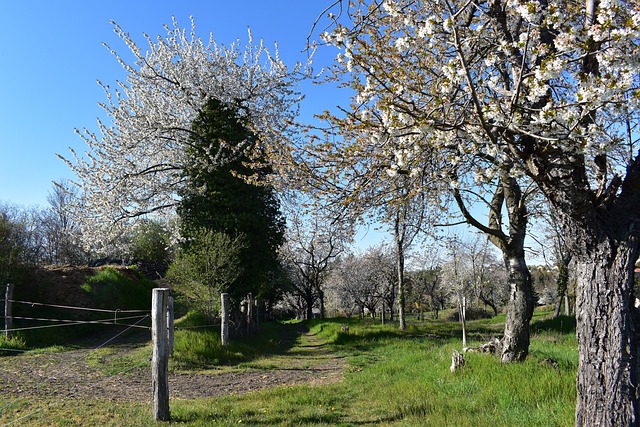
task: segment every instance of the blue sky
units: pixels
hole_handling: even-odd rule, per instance
[[[189,16],[195,17],[198,34],[205,40],[211,32],[218,43],[229,44],[237,39],[247,42],[247,27],[251,28],[254,38],[262,38],[269,48],[277,41],[283,61],[290,64],[307,59],[303,50],[314,21],[331,1],[269,0],[226,0],[170,1],[166,0],[50,1],[17,1],[1,0],[0,7],[4,35],[0,40],[0,201],[26,206],[47,205],[46,197],[52,187],[51,180],[72,177],[70,170],[54,153],[69,154],[69,146],[83,152],[84,143],[74,132],[75,127],[96,130],[96,118],[102,113],[97,103],[106,99],[96,80],[110,85],[125,77],[122,69],[101,42],[105,42],[122,53],[127,49],[114,33],[110,20],[114,20],[144,46],[143,31],[153,36],[164,33],[163,25],[171,22],[174,15],[182,27],[190,26]],[[346,105],[345,99],[338,102],[336,91],[330,96],[316,88],[304,88],[308,94],[303,109],[305,116],[339,104]],[[327,61],[336,52],[324,50],[318,58]]]

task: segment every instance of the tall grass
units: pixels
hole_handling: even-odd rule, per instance
[[[420,324],[411,324],[406,332],[399,332],[396,325],[382,326],[350,321],[348,334],[340,326],[346,322],[321,322],[311,326],[311,330],[338,344],[337,348],[350,354],[351,365],[345,384],[354,397],[348,404],[347,418],[351,422],[408,425],[457,426],[554,426],[573,425],[575,402],[575,374],[577,367],[577,345],[575,335],[575,322],[570,318],[548,319],[549,312],[537,311],[532,327],[533,336],[530,355],[524,363],[501,364],[497,357],[474,353],[465,353],[466,365],[453,375],[449,370],[452,350],[460,350],[461,344],[457,325],[451,322],[431,321]],[[502,325],[498,322],[485,319],[469,323],[470,335],[481,341],[497,332]]]
[[[282,339],[286,326],[276,322],[268,322],[261,325],[257,334],[250,337],[240,337],[232,339],[229,346],[222,346],[220,335],[220,324],[210,324],[202,313],[195,311],[190,311],[175,323],[176,329],[174,340],[174,351],[170,361],[171,368],[175,370],[190,370],[217,369],[233,365],[241,366],[257,358],[261,358],[283,352],[286,344]]]
[[[9,354],[7,355],[15,354],[14,351],[18,351],[26,349],[26,344],[23,338],[19,335],[13,336],[9,338],[0,331],[0,355]]]

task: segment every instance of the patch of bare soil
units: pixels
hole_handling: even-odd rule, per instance
[[[98,399],[140,401],[151,401],[151,366],[137,368],[115,375],[106,375],[93,363],[88,363],[92,350],[74,350],[55,354],[28,354],[0,357],[0,398],[25,397],[67,399]],[[346,365],[344,359],[332,353],[312,334],[305,332],[299,337],[301,341],[288,352],[262,368],[258,365],[253,369],[226,371],[218,373],[169,373],[170,397],[186,399],[245,393],[277,386],[306,384],[321,385],[341,381]],[[128,343],[116,346],[118,357],[132,351],[139,351],[141,343],[134,344]]]

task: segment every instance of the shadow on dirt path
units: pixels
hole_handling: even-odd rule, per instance
[[[77,399],[98,399],[140,401],[151,401],[151,364],[138,367],[127,367],[125,371],[105,374],[99,365],[103,362],[107,364],[110,357],[116,354],[120,357],[129,352],[150,350],[148,343],[136,336],[135,342],[120,342],[113,346],[99,351],[88,349],[68,351],[50,354],[25,354],[0,358],[0,398],[23,397]],[[190,399],[251,392],[277,386],[306,384],[321,385],[341,381],[347,364],[344,358],[331,352],[327,345],[308,331],[305,325],[296,324],[284,330],[283,340],[287,340],[287,351],[281,354],[273,355],[244,364],[242,368],[231,368],[220,372],[192,373],[169,373],[170,394],[172,398]]]

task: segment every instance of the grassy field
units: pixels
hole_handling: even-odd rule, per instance
[[[0,425],[67,426],[212,426],[481,426],[572,426],[574,421],[577,350],[574,321],[570,318],[549,319],[549,311],[536,311],[532,325],[531,356],[523,363],[502,365],[495,357],[468,352],[465,366],[454,374],[450,373],[451,353],[462,345],[458,323],[439,320],[410,323],[407,331],[400,332],[395,325],[381,325],[366,321],[338,319],[308,321],[309,334],[301,336],[291,345],[279,340],[278,336],[301,326],[291,323],[264,323],[260,340],[237,342],[229,349],[221,350],[214,331],[185,329],[176,333],[176,356],[171,364],[173,370],[242,369],[279,369],[294,360],[304,359],[309,337],[347,360],[346,371],[342,382],[318,386],[293,386],[272,388],[265,391],[204,399],[171,401],[171,423],[152,422],[150,404],[83,400],[45,400],[32,398],[12,399],[0,405]],[[469,322],[471,345],[481,344],[500,333],[504,316]],[[119,362],[125,366],[142,362],[136,356]],[[342,332],[342,326],[349,323],[349,333]],[[191,324],[196,320],[190,317],[183,325]]]

